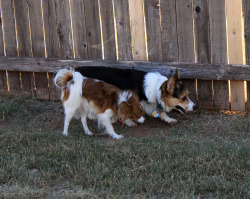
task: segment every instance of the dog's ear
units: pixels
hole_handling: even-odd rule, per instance
[[[168,81],[167,79],[166,88],[167,92],[171,95],[174,93],[175,87],[175,81],[174,77],[170,76],[172,77],[169,77]]]
[[[175,80],[180,80],[180,76],[178,68],[176,69]]]
[[[118,111],[118,115],[122,122],[124,123],[126,119],[128,113],[130,109],[131,104],[130,106],[127,102],[123,101],[119,106]]]

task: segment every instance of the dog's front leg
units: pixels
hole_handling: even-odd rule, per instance
[[[160,115],[161,120],[162,120],[170,124],[174,124],[177,123],[177,120],[169,117],[166,113],[167,112],[162,111],[161,110]]]

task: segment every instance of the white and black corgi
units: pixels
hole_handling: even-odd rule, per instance
[[[170,117],[165,113],[175,109],[182,113],[186,113],[197,109],[197,106],[188,98],[189,92],[181,80],[177,69],[175,76],[166,77],[157,72],[147,72],[131,69],[120,69],[108,67],[98,67],[85,66],[74,69],[83,75],[87,77],[98,79],[114,85],[123,90],[128,89],[132,90],[138,95],[144,110],[148,115],[161,118],[164,121],[171,124],[178,121]]]
[[[119,139],[124,136],[116,134],[111,123],[115,122],[119,118],[122,123],[126,122],[125,123],[130,126],[134,126],[136,124],[131,120],[135,120],[141,123],[145,122],[144,121],[143,114],[143,109],[137,96],[131,91],[122,91],[115,86],[109,84],[102,81],[86,78],[82,76],[79,72],[75,72],[67,69],[63,69],[58,71],[54,79],[55,85],[61,89],[62,93],[61,98],[64,108],[65,114],[65,118],[63,134],[66,135],[68,134],[68,127],[72,117],[81,118],[81,120],[84,130],[87,135],[91,135],[93,134],[88,128],[86,118],[90,117],[98,120],[98,124],[105,127],[106,133],[110,135],[112,138]]]

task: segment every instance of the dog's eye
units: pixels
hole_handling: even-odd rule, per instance
[[[187,98],[188,97],[184,97],[183,96],[182,101],[185,101]]]

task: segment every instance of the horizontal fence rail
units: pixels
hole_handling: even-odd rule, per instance
[[[250,50],[250,0],[244,0],[145,0],[13,0],[0,0],[0,26],[0,56],[5,56],[0,58],[0,94],[18,94],[33,95],[40,99],[59,99],[58,89],[53,84],[53,73],[60,68],[68,66],[74,67],[88,65],[94,66],[98,65],[122,68],[133,68],[148,71],[158,71],[164,74],[172,74],[175,69],[179,67],[181,76],[189,87],[191,98],[199,103],[199,107],[229,110],[250,110],[250,82],[249,78]]]

